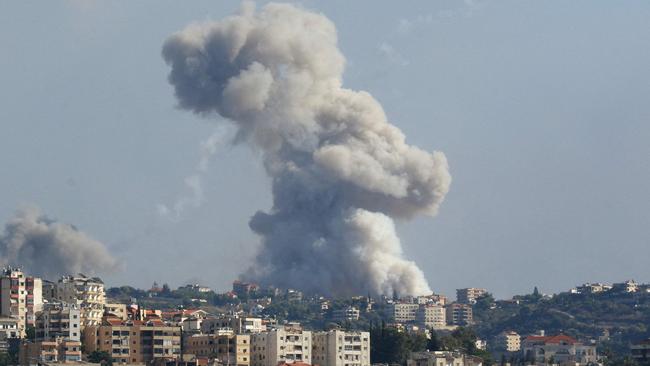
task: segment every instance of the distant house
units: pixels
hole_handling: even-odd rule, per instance
[[[597,359],[596,346],[586,345],[569,336],[562,334],[552,336],[547,336],[539,335],[529,336],[523,340],[521,346],[525,360],[533,363],[537,365],[546,365],[550,362],[561,365],[584,365],[596,362]]]

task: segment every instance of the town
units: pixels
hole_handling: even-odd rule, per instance
[[[343,299],[303,293],[294,289],[264,288],[252,283],[234,281],[231,292],[219,293],[198,284],[185,285],[175,290],[155,284],[148,290],[139,290],[128,286],[107,288],[101,279],[80,274],[63,276],[55,280],[33,277],[19,268],[5,267],[0,278],[1,338],[2,364],[37,365],[66,364],[108,364],[274,366],[286,364],[332,366],[403,365],[407,366],[568,365],[615,364],[619,362],[645,364],[650,358],[650,338],[631,342],[623,357],[603,348],[611,336],[609,327],[598,337],[581,336],[577,338],[575,328],[551,333],[542,329],[527,333],[516,332],[518,326],[491,333],[481,327],[489,323],[490,312],[528,302],[552,302],[554,298],[608,295],[634,299],[637,311],[648,313],[650,306],[650,285],[629,281],[612,284],[584,284],[561,294],[550,296],[541,294],[535,289],[532,294],[495,301],[485,288],[466,288],[457,290],[455,302],[441,294],[413,297],[359,296]]]

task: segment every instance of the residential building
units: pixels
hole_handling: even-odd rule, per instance
[[[72,340],[68,340],[60,338],[46,341],[27,342],[22,344],[19,351],[19,364],[23,366],[34,366],[51,363],[77,363],[81,361],[81,342]]]
[[[322,366],[370,366],[370,334],[367,332],[333,330],[326,332],[314,332],[312,338],[312,363]]]
[[[8,352],[11,346],[11,343],[15,341],[19,342],[20,333],[18,325],[19,322],[18,319],[11,317],[0,317],[0,353],[4,352]]]
[[[37,313],[35,328],[35,341],[47,341],[57,338],[61,338],[74,341],[81,341],[80,310],[75,304],[57,303],[51,304],[46,304],[42,311]]]
[[[629,280],[622,283],[616,283],[612,285],[612,290],[614,290],[619,292],[634,293],[638,291],[639,287],[639,285],[633,280]]]
[[[419,304],[415,303],[403,302],[398,302],[391,305],[392,320],[396,323],[402,323],[414,322],[419,308]]]
[[[580,294],[591,294],[600,293],[608,291],[612,289],[612,286],[610,285],[599,283],[586,283],[576,288],[576,292]]]
[[[495,345],[496,349],[500,351],[511,352],[519,352],[521,348],[521,337],[517,332],[513,331],[504,331],[498,335],[495,339]]]
[[[42,295],[42,280],[39,278],[26,276],[20,269],[11,267],[4,267],[0,276],[0,315],[6,317],[14,317],[20,320],[18,324],[20,335],[24,337],[26,326],[34,326],[35,317],[35,313],[41,310],[43,302]]]
[[[407,366],[482,366],[483,361],[480,357],[473,356],[458,352],[446,351],[438,351],[432,352],[426,351],[428,352],[412,352],[407,361]]]
[[[251,349],[251,366],[275,366],[279,363],[284,362],[290,363],[295,362],[304,362],[308,364],[312,363],[311,353],[312,349],[312,333],[293,327],[285,327],[261,333],[253,333],[250,335]]]
[[[105,317],[106,315],[119,318],[123,320],[127,320],[128,318],[127,304],[113,303],[106,303],[104,306],[104,313]]]
[[[459,326],[465,326],[473,324],[473,315],[472,306],[468,304],[460,303],[452,303],[446,307],[446,317],[448,325]]]
[[[232,316],[223,316],[215,318],[209,318],[203,319],[200,326],[201,332],[207,334],[216,332],[219,330],[225,330],[232,329],[236,334],[253,333],[258,333],[266,330],[261,318]]]
[[[293,289],[289,289],[286,291],[286,295],[287,301],[294,302],[299,302],[303,300],[303,294],[301,291]]]
[[[130,320],[124,321],[118,318],[105,317],[101,325],[89,325],[84,330],[84,344],[88,353],[98,350],[108,352],[112,357],[114,363],[150,363],[158,359],[177,359],[181,351],[181,328],[177,326],[169,326],[165,324],[158,318],[139,320]]]
[[[360,312],[358,308],[352,306],[348,306],[343,308],[332,311],[332,320],[336,322],[356,321],[359,320]]]
[[[237,296],[242,297],[248,296],[251,293],[257,292],[256,291],[260,288],[255,284],[237,280],[233,282],[233,286],[232,287],[233,291]]]
[[[424,305],[425,304],[435,304],[445,306],[447,303],[447,298],[445,295],[437,294],[433,293],[433,294],[425,296],[419,296],[417,299],[418,304]]]
[[[527,362],[531,362],[537,365],[542,366],[547,365],[551,361],[557,364],[585,365],[597,362],[596,346],[586,345],[566,335],[561,334],[554,336],[550,336],[536,335],[525,338],[521,345],[524,358]]]
[[[214,334],[195,334],[188,337],[184,338],[184,353],[194,355],[197,357],[207,357],[211,359],[215,359],[218,363],[225,365],[250,366],[250,335],[241,334],[237,335],[231,332],[221,332]]]
[[[416,316],[416,323],[420,326],[424,328],[431,329],[442,329],[446,327],[446,310],[444,306],[439,304],[430,303],[426,304],[420,304]]]
[[[631,352],[632,356],[638,363],[642,364],[646,364],[650,362],[650,338],[631,345]]]
[[[463,304],[475,304],[477,299],[483,295],[487,294],[487,290],[482,288],[466,288],[462,289],[456,289],[457,297],[457,302]]]
[[[95,277],[91,278],[81,274],[77,276],[64,276],[60,278],[53,288],[50,301],[62,302],[79,305],[81,312],[81,323],[82,329],[86,326],[100,324],[104,313],[104,309],[106,302],[104,283],[100,278]]]

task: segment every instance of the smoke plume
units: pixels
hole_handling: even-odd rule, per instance
[[[73,226],[57,222],[42,214],[39,208],[29,207],[18,211],[15,216],[6,223],[4,231],[0,236],[0,264],[4,265],[21,266],[27,273],[47,278],[54,278],[62,275],[82,273],[89,274],[104,273],[112,271],[118,268],[118,263],[109,253],[102,243],[91,238]]]
[[[195,208],[199,207],[204,203],[203,180],[204,174],[207,172],[210,160],[224,143],[228,132],[223,126],[217,129],[209,137],[201,142],[199,147],[200,159],[193,174],[185,177],[184,182],[188,194],[179,195],[172,205],[166,205],[162,203],[157,204],[156,208],[158,215],[176,222],[180,221],[188,208],[191,207]]]
[[[171,68],[169,78],[181,107],[203,116],[218,114],[234,122],[238,129],[237,141],[244,141],[262,153],[265,168],[272,180],[273,206],[270,212],[257,212],[248,223],[252,230],[262,237],[262,246],[255,262],[243,277],[265,284],[302,289],[306,291],[339,295],[367,293],[413,295],[431,292],[423,274],[414,262],[404,258],[400,242],[395,232],[393,218],[407,219],[419,214],[435,214],[448,191],[451,179],[444,153],[425,151],[407,144],[403,133],[388,121],[380,104],[368,92],[351,90],[341,87],[345,60],[338,48],[335,26],[324,16],[287,4],[270,4],[257,11],[247,2],[238,14],[219,21],[191,25],[170,37],[164,44],[162,55]]]

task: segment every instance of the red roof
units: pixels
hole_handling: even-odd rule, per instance
[[[562,334],[554,336],[528,336],[524,341],[539,342],[543,342],[546,344],[558,344],[563,343],[574,344],[579,342],[577,340],[569,336]]]

